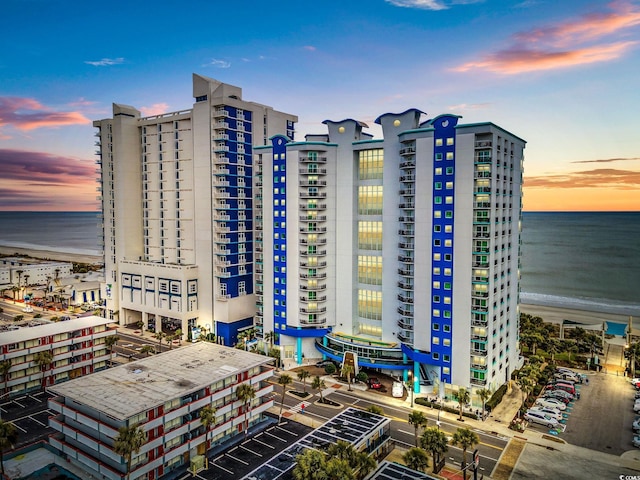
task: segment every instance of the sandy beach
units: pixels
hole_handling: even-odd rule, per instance
[[[33,249],[13,247],[0,246],[0,254],[12,256],[13,254],[26,255],[33,258],[51,260],[69,262],[92,264],[103,264],[103,256],[90,255],[78,253],[57,252],[57,251]]]

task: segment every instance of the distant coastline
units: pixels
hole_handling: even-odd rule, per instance
[[[65,251],[37,248],[30,248],[18,247],[11,245],[0,245],[0,254],[6,256],[10,256],[15,254],[38,259],[50,260],[75,263],[98,264],[103,264],[103,257],[100,255],[87,253],[80,251]]]

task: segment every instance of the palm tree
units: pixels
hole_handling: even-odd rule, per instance
[[[159,349],[158,347],[159,352],[157,353],[161,353],[161,347],[162,341],[166,336],[165,332],[159,331],[153,335],[154,338],[158,340]]]
[[[324,380],[322,380],[319,376],[315,376],[312,381],[311,385],[311,389],[318,390],[320,398],[320,403],[323,403],[323,396],[322,392],[326,387]]]
[[[248,423],[249,421],[248,412],[251,401],[256,397],[256,390],[251,384],[243,383],[237,387],[236,391],[236,395],[237,399],[241,401],[243,405],[244,409],[245,421],[245,438],[248,434]]]
[[[463,422],[463,409],[464,405],[468,404],[470,400],[470,394],[468,390],[464,387],[460,387],[458,391],[453,394],[454,398],[458,401],[459,405],[459,420]]]
[[[342,374],[347,380],[348,386],[348,390],[351,391],[352,390],[351,385],[351,376],[353,372],[353,366],[350,364],[345,363],[342,368]]]
[[[146,354],[148,357],[150,353],[155,353],[155,347],[151,345],[143,345],[141,348],[140,353],[142,354]]]
[[[365,452],[357,451],[352,443],[342,440],[338,440],[337,442],[330,445],[327,450],[327,454],[331,461],[337,460],[346,462],[353,473],[352,477],[341,475],[338,477],[330,474],[329,478],[338,478],[342,479],[351,478],[364,478],[376,465],[376,461]]]
[[[269,351],[273,348],[273,344],[277,341],[278,337],[278,334],[273,331],[272,331],[265,333],[263,338],[267,343],[269,347],[268,351]]]
[[[16,293],[20,291],[20,288],[14,285],[11,288],[11,289],[13,296],[13,303],[15,306],[16,300]]]
[[[448,449],[447,437],[444,432],[435,427],[431,427],[424,430],[420,439],[420,444],[423,449],[428,451],[432,454],[433,462],[433,473],[437,473],[438,464],[440,463],[440,456],[444,454]]]
[[[21,291],[21,280],[22,274],[25,272],[22,270],[17,270],[16,272],[18,275],[18,281],[17,283],[18,291]]]
[[[327,480],[326,466],[327,460],[326,455],[321,451],[313,449],[308,449],[303,453],[296,456],[296,464],[292,472],[294,480]]]
[[[485,388],[477,390],[477,393],[480,398],[482,402],[482,419],[484,422],[484,418],[485,406],[486,402],[492,395],[492,393],[490,389]]]
[[[181,346],[181,341],[183,333],[181,329],[177,329],[174,333],[174,336],[178,339],[179,343],[179,346]]]
[[[7,384],[9,377],[9,372],[12,367],[12,363],[10,359],[5,359],[7,360],[0,361],[0,375],[2,375],[4,384],[3,390],[3,394],[7,394]]]
[[[416,447],[411,447],[402,457],[403,461],[405,462],[408,467],[414,470],[425,472],[428,467],[428,456],[424,450]]]
[[[458,428],[454,433],[452,439],[452,444],[458,446],[462,449],[463,457],[463,461],[462,465],[463,471],[463,476],[464,480],[466,480],[466,453],[467,449],[471,448],[479,443],[479,438],[477,434],[468,428]]]
[[[167,343],[169,347],[169,350],[172,350],[172,343],[175,338],[175,335],[171,334],[173,335],[166,335],[165,340]]]
[[[114,452],[124,458],[126,463],[126,470],[127,480],[129,480],[132,460],[132,455],[139,452],[140,449],[146,441],[146,434],[142,428],[135,426],[125,426],[120,428],[114,443]]]
[[[310,373],[306,370],[303,369],[298,372],[297,376],[300,381],[302,381],[303,385],[303,393],[307,394],[306,393],[306,379],[310,377]]]
[[[368,412],[379,415],[384,416],[384,411],[380,406],[373,404],[366,409],[367,413]]]
[[[16,427],[11,423],[0,420],[0,469],[4,477],[4,467],[3,458],[5,450],[13,447],[17,440],[18,436],[18,432]]]
[[[287,386],[291,384],[293,380],[292,379],[288,374],[283,374],[279,376],[278,384],[283,387],[282,388],[281,406],[280,410],[279,421],[280,424],[282,413],[284,402],[285,395]]]
[[[415,447],[418,447],[419,443],[418,444],[419,436],[419,429],[422,427],[426,427],[428,423],[428,420],[424,413],[416,410],[413,410],[408,416],[408,423],[414,426]]]
[[[115,345],[120,339],[120,337],[116,335],[112,335],[105,338],[105,345],[110,355],[111,354],[113,353],[113,348]]]
[[[47,367],[49,367],[53,360],[53,352],[48,350],[37,352],[34,356],[34,361],[39,367],[42,372],[43,370],[42,385],[42,390],[44,391],[46,384],[46,375]]]
[[[52,279],[51,276],[47,276],[46,279],[46,288],[44,296],[43,308],[43,312],[47,307],[48,305],[48,301],[47,303],[50,288],[50,284]]]
[[[215,418],[216,408],[212,405],[208,405],[201,409],[199,414],[201,422],[205,430],[205,442],[207,442],[206,449],[208,451],[208,444],[209,440],[207,438],[208,431],[211,426],[215,424],[216,416]]]

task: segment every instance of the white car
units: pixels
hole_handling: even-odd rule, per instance
[[[530,410],[524,414],[524,419],[530,422],[541,424],[546,426],[549,428],[554,428],[558,427],[559,423],[556,419],[544,413]]]
[[[27,305],[26,307],[22,309],[23,312],[28,313],[33,313],[34,310],[33,309],[30,305]]]
[[[549,408],[553,408],[562,411],[566,410],[566,404],[560,400],[555,398],[550,397],[548,398],[540,398],[536,400],[535,404],[544,407]]]
[[[640,413],[640,401],[636,401],[634,404],[634,405],[633,409],[635,413]],[[640,400],[639,398],[638,400]]]
[[[640,448],[640,435],[634,435],[633,440],[632,442],[634,447],[639,448]]]
[[[640,418],[637,417],[634,421],[632,427],[633,431],[636,432],[640,432]]]
[[[545,414],[559,421],[563,419],[563,415],[562,414],[559,410],[552,408],[543,407],[539,407],[535,406],[528,410],[530,412],[537,412]]]

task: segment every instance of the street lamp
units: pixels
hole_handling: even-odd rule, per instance
[[[439,402],[440,407],[438,410],[437,425],[439,431],[440,429],[440,416],[443,406],[443,399],[444,398],[440,397]]]

